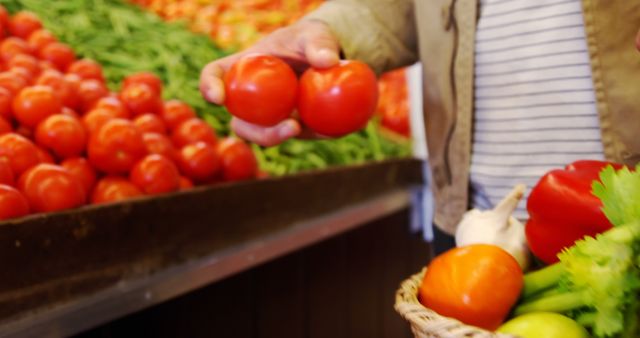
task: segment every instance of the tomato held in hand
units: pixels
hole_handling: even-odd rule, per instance
[[[134,119],[134,123],[142,133],[151,133],[149,132],[164,134],[166,133],[166,127],[162,119],[158,115],[152,114],[147,113],[147,114],[140,115]]]
[[[76,118],[66,115],[58,114],[49,117],[38,125],[35,136],[37,143],[46,148],[51,150],[59,158],[64,159],[79,156],[84,152],[87,138],[87,134],[80,121]]]
[[[177,191],[180,185],[180,174],[176,166],[172,161],[161,155],[155,154],[151,154],[139,161],[133,168],[130,174],[130,180],[146,194],[159,194]]]
[[[163,104],[161,98],[149,85],[142,83],[134,83],[125,87],[120,94],[119,98],[129,110],[133,116],[137,116],[148,113],[155,114],[160,113]]]
[[[172,140],[175,145],[179,147],[198,142],[204,142],[213,145],[217,144],[217,137],[213,128],[204,121],[197,118],[192,118],[181,123],[172,133]]]
[[[63,107],[60,100],[51,87],[39,85],[25,88],[13,99],[13,112],[15,117],[21,124],[30,128],[35,128],[41,122],[52,115],[61,113]]]
[[[82,184],[84,190],[87,197],[91,193],[96,181],[97,177],[96,171],[86,158],[80,157],[65,159],[60,165],[64,168]]]
[[[378,87],[375,73],[365,64],[358,61],[343,61],[337,66],[326,69],[319,69],[309,68],[300,79],[300,87],[298,101],[298,112],[303,123],[312,130],[321,135],[336,137],[342,136],[356,131],[364,127],[375,112],[378,98]]]
[[[93,60],[89,59],[81,59],[72,63],[68,68],[67,73],[76,75],[84,80],[91,79],[97,80],[104,83],[104,77],[102,69],[102,66]]]
[[[223,177],[225,181],[233,181],[251,179],[256,177],[258,170],[258,166],[256,158],[251,148],[244,142],[236,138],[224,138],[216,147],[217,153],[221,160]]]
[[[29,205],[27,199],[19,191],[12,187],[4,184],[0,184],[0,220],[5,220],[24,216],[29,213]]]
[[[178,162],[181,172],[188,177],[196,182],[203,183],[209,182],[217,176],[221,165],[220,160],[213,146],[203,142],[199,142],[187,145],[183,147],[179,153],[179,157]]]
[[[51,62],[58,70],[62,71],[66,71],[69,67],[76,59],[75,53],[68,45],[58,42],[54,42],[47,45],[39,51],[39,55],[40,59]]]
[[[15,133],[9,133],[0,136],[0,160],[8,162],[15,176],[17,177],[30,168],[36,165],[40,162],[36,146],[30,141],[24,137]]]
[[[179,126],[183,122],[196,117],[195,111],[187,104],[178,100],[171,100],[164,103],[164,107],[162,111],[161,115],[165,123],[169,130],[172,130]]]
[[[84,189],[81,183],[63,167],[51,164],[38,164],[21,175],[18,184],[20,191],[25,195],[33,211],[38,212],[45,212],[62,210],[77,207],[83,205],[86,198]]]
[[[88,146],[88,157],[91,163],[99,170],[109,174],[121,174],[128,173],[138,160],[146,155],[146,148],[140,131],[129,120],[115,118],[108,121],[95,132],[91,134]]]
[[[91,203],[96,204],[116,202],[125,200],[143,195],[143,193],[131,182],[124,178],[116,176],[109,176],[100,180],[96,185],[91,198]]]
[[[140,73],[131,74],[124,78],[122,88],[123,90],[131,85],[136,84],[144,84],[148,86],[159,96],[161,96],[163,84],[161,79],[156,75],[152,73],[148,72],[138,72]]]
[[[490,330],[494,330],[500,326],[519,297],[523,284],[523,273],[516,260],[508,253],[499,247],[493,245],[475,244],[449,250],[434,259],[429,265],[419,290],[419,299],[422,304],[444,316],[448,316],[459,320],[467,324]]]
[[[42,28],[42,24],[38,17],[34,13],[26,11],[20,11],[13,16],[10,20],[9,25],[9,30],[12,35],[23,39],[27,39],[32,33]]]
[[[285,62],[276,57],[265,55],[250,55],[242,58],[232,66],[230,70],[224,75],[225,91],[226,98],[224,104],[231,114],[245,121],[262,126],[272,126],[289,117],[295,108],[298,88],[298,81],[295,73]]]

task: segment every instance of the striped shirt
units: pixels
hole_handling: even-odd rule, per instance
[[[603,150],[595,99],[580,0],[481,0],[481,11],[476,35],[475,76],[475,108],[470,182],[474,207],[485,209],[493,207],[518,183],[526,183],[529,192],[543,174],[552,169],[561,167],[577,159],[603,159]],[[524,200],[515,213],[517,218],[527,218]]]

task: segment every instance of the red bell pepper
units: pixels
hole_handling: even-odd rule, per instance
[[[598,179],[599,172],[609,164],[618,169],[622,168],[622,165],[607,162],[590,160],[576,161],[562,169],[554,170],[544,175],[530,193],[527,203],[527,208],[529,215],[525,230],[528,243],[533,254],[544,262],[550,264],[558,261],[557,255],[562,249],[572,246],[574,242],[586,236],[594,236],[613,227],[601,210],[602,204],[600,200],[591,193],[592,182]]]

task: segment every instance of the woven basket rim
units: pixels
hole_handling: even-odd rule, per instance
[[[516,338],[515,336],[499,333],[492,332],[476,327],[465,324],[455,319],[443,316],[424,306],[418,301],[418,291],[427,268],[423,268],[425,269],[403,281],[396,293],[395,303],[394,308],[401,316],[411,324],[411,329],[416,337],[451,338]]]

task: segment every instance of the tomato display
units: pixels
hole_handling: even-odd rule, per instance
[[[39,57],[43,60],[51,62],[58,70],[62,71],[66,71],[69,66],[74,62],[76,58],[75,54],[71,48],[67,45],[59,42],[53,42],[44,46],[39,52]]]
[[[298,112],[303,123],[318,134],[334,137],[342,136],[356,131],[364,127],[375,112],[378,98],[378,87],[375,73],[365,64],[358,61],[343,61],[337,66],[326,69],[309,68],[300,79],[300,87],[298,101]]]
[[[26,197],[32,210],[38,212],[45,212],[62,210],[77,207],[83,205],[86,197],[84,189],[81,183],[63,167],[51,164],[38,164],[21,175],[18,184],[19,189]]]
[[[5,88],[4,87],[0,87],[0,117],[1,117],[8,121],[12,119],[12,100],[13,98],[11,92]]]
[[[143,140],[142,135],[132,122],[124,119],[115,118],[108,121],[95,132],[91,134],[88,146],[88,157],[90,161],[97,169],[109,174],[123,174],[129,172],[138,160],[146,155],[146,148]]]
[[[24,216],[29,213],[29,205],[27,199],[15,188],[5,184],[0,184],[0,220],[4,220]]]
[[[165,123],[169,130],[172,130],[179,126],[183,122],[196,117],[196,113],[194,111],[190,106],[185,103],[178,100],[171,100],[164,103],[164,107],[162,111],[161,115]]]
[[[207,183],[214,179],[218,173],[221,165],[220,160],[213,146],[204,142],[198,142],[184,146],[180,151],[178,157],[178,163],[180,168],[184,175],[196,182]]]
[[[76,75],[84,80],[93,79],[104,83],[104,77],[103,73],[102,68],[98,63],[90,59],[81,59],[72,63],[68,68],[67,73]]]
[[[144,83],[133,83],[124,87],[120,94],[120,99],[132,114],[132,116],[136,116],[148,113],[157,114],[162,110],[162,101],[158,93],[150,86]]]
[[[1,117],[0,118],[0,135],[10,132],[13,130],[12,125],[5,119]]]
[[[197,118],[192,118],[181,123],[172,133],[172,141],[176,146],[180,147],[197,142],[204,142],[213,145],[217,142],[217,137],[213,129],[205,122]]]
[[[221,160],[222,174],[225,181],[233,181],[250,179],[256,177],[258,169],[258,164],[255,155],[249,146],[242,141],[236,138],[225,138],[217,144],[216,150]]]
[[[31,141],[24,137],[15,133],[8,133],[0,136],[0,160],[8,162],[15,176],[18,176],[28,169],[34,166],[40,162],[37,149],[35,145]]]
[[[9,30],[12,35],[23,39],[27,39],[32,33],[42,28],[42,24],[37,16],[33,13],[26,11],[22,11],[15,14],[11,18],[9,22]]]
[[[176,166],[173,162],[162,155],[156,154],[151,154],[139,161],[132,169],[130,175],[130,180],[145,193],[151,195],[177,191],[180,186],[180,174]]]
[[[142,196],[143,194],[138,187],[123,177],[115,176],[108,176],[98,181],[92,194],[91,199],[91,204],[97,204],[114,202],[126,200],[135,197]]]
[[[64,168],[81,183],[85,192],[86,197],[89,197],[89,195],[92,191],[97,179],[97,173],[93,167],[86,158],[80,157],[73,158],[69,158],[63,161],[60,165]]]
[[[152,73],[148,72],[141,72],[132,74],[124,78],[123,83],[123,90],[130,86],[134,84],[145,84],[154,91],[156,95],[160,96],[162,93],[162,86],[163,88],[162,80],[156,75]]]
[[[27,127],[34,128],[49,116],[60,113],[62,109],[62,103],[51,87],[39,85],[25,88],[14,98],[12,107],[15,118],[23,125]]]
[[[9,91],[12,96],[16,96],[23,89],[28,85],[27,81],[23,78],[15,75],[14,73],[8,72],[2,72],[0,75],[0,87],[5,89]]]
[[[79,86],[77,92],[79,97],[80,103],[80,109],[85,112],[95,105],[98,100],[109,95],[109,91],[105,84],[97,80],[92,79],[80,81]]]
[[[262,126],[272,126],[289,117],[295,108],[298,89],[298,81],[295,73],[285,62],[274,56],[262,55],[251,55],[240,58],[224,76],[225,90],[225,99],[224,104],[231,114],[245,121]]]
[[[42,29],[35,31],[28,37],[27,42],[32,51],[38,52],[50,43],[57,42],[57,40],[53,34],[49,31],[45,29]]]
[[[0,160],[0,184],[13,185],[15,184],[15,178],[12,170],[10,165],[6,159],[2,159],[4,160]]]
[[[73,109],[77,109],[79,105],[77,90],[71,82],[63,74],[56,70],[52,69],[48,69],[43,71],[37,79],[35,84],[51,87],[60,99],[64,107],[67,107]]]
[[[133,121],[134,123],[142,133],[148,133],[152,132],[156,133],[165,134],[167,130],[165,124],[162,119],[162,118],[157,115],[148,113],[141,115],[137,116]]]
[[[169,159],[173,160],[177,160],[178,154],[176,149],[170,139],[166,135],[158,133],[151,132],[143,133],[143,138],[148,154],[159,154],[164,156]]]
[[[46,148],[51,150],[57,157],[62,159],[79,156],[84,153],[87,136],[85,129],[77,118],[66,115],[58,114],[49,117],[38,125],[35,135],[37,143]]]
[[[94,133],[108,121],[112,119],[116,118],[110,109],[98,108],[90,111],[82,117],[82,123],[86,131],[90,134]]]
[[[94,105],[93,109],[102,108],[102,109],[111,111],[115,117],[124,118],[129,118],[130,114],[128,110],[124,105],[117,97],[113,96],[107,96],[98,100]]]
[[[8,68],[23,68],[27,70],[33,76],[38,75],[40,71],[40,67],[39,62],[36,58],[30,55],[26,54],[19,54],[10,59],[7,63]]]

